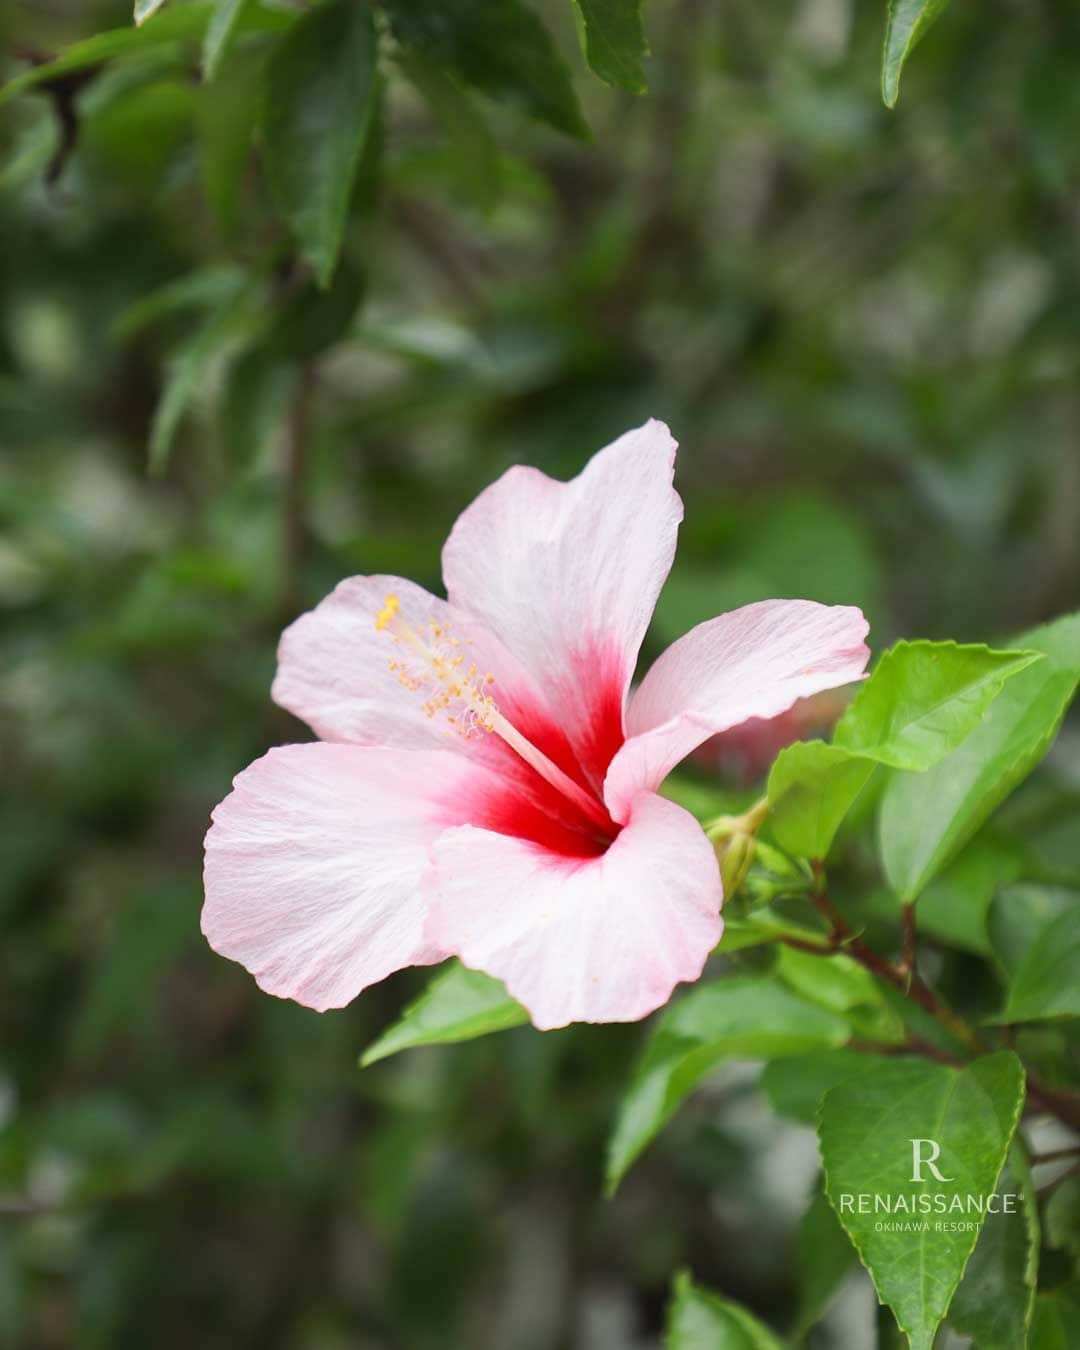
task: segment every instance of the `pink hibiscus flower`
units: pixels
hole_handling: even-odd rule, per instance
[[[501,980],[543,1030],[571,1022],[636,1021],[667,1001],[678,982],[696,980],[722,932],[722,891],[716,855],[697,820],[656,791],[670,770],[711,736],[754,717],[774,717],[801,697],[860,678],[865,668],[867,624],[859,610],[798,600],[759,602],[701,624],[662,654],[630,696],[637,654],[673,558],[682,504],[672,485],[676,446],[665,426],[653,420],[598,453],[574,481],[560,483],[529,467],[512,467],[459,517],[442,552],[446,601],[401,578],[351,577],[283,634],[272,697],[311,726],[321,741],[275,748],[236,777],[232,793],[216,808],[206,842],[204,933],[214,950],[245,965],[264,990],[320,1010],[340,1007],[395,970],[452,956]]]

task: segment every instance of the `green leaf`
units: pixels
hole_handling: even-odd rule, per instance
[[[612,1193],[634,1160],[664,1126],[698,1082],[724,1060],[734,1058],[769,1058],[843,1044],[850,1034],[846,1019],[800,998],[769,977],[738,975],[700,986],[662,1012],[625,1095],[609,1145],[606,1174],[607,1192]]]
[[[248,175],[266,71],[267,53],[263,48],[238,50],[228,64],[228,75],[203,88],[197,107],[197,120],[204,191],[222,236],[231,242],[237,233],[238,208]]]
[[[853,1032],[860,1036],[886,1043],[896,1043],[904,1040],[906,1035],[903,1023],[885,1000],[883,986],[869,971],[844,954],[823,956],[782,945],[776,953],[776,972],[787,986],[819,1006],[846,1016]]]
[[[986,1220],[949,1310],[948,1321],[955,1330],[972,1337],[979,1350],[1014,1350],[1025,1345],[1034,1307],[1040,1239],[1038,1209],[1026,1154],[1019,1142],[1014,1142],[997,1186],[999,1193],[1018,1196],[1017,1212],[990,1214]]]
[[[782,1344],[765,1325],[740,1306],[711,1292],[694,1285],[688,1273],[682,1271],[675,1279],[672,1301],[669,1306],[664,1344],[666,1350],[782,1350]]]
[[[643,0],[572,0],[584,28],[586,58],[593,71],[609,84],[638,94],[646,92],[647,84],[640,60],[649,54],[642,19]]]
[[[827,934],[820,928],[815,929],[795,922],[768,906],[752,909],[746,916],[733,914],[726,915],[724,921],[724,931],[717,950],[728,953],[776,941],[779,937],[793,937],[799,940],[826,942]]]
[[[453,151],[452,161],[460,176],[465,195],[482,210],[490,211],[498,201],[501,176],[498,147],[483,117],[465,93],[449,75],[415,51],[401,50],[398,60],[403,70],[425,99],[445,131]]]
[[[1010,1023],[1080,1015],[1080,896],[1070,908],[1046,924],[1037,934],[1010,982],[1005,1009],[995,1021]]]
[[[321,285],[328,285],[337,264],[356,177],[376,101],[376,42],[371,12],[364,0],[328,0],[305,12],[281,40],[270,60],[261,120],[267,173],[278,206]]]
[[[222,437],[231,463],[246,469],[253,464],[283,422],[302,373],[295,363],[277,360],[259,345],[239,356],[229,367],[222,411]]]
[[[207,26],[202,51],[202,66],[204,79],[209,82],[215,79],[234,39],[239,32],[241,19],[254,0],[216,0],[212,15]]]
[[[994,897],[989,910],[988,929],[993,956],[1006,983],[1011,983],[1025,962],[1040,934],[1058,918],[1074,910],[1078,902],[1077,895],[1070,889],[1028,882],[1002,886]]]
[[[880,819],[880,838],[885,872],[894,891],[905,899],[915,899],[973,835],[1001,801],[1033,770],[1051,745],[1080,677],[1080,615],[1073,615],[1023,635],[1018,645],[1040,651],[1047,657],[1009,679],[977,728],[945,759],[922,774],[895,773],[883,795]]]
[[[882,97],[887,107],[894,108],[899,98],[900,78],[905,62],[913,49],[946,8],[948,0],[889,0],[882,64]]]
[[[340,341],[347,333],[355,317],[363,295],[364,279],[355,268],[344,262],[337,270],[329,287],[321,289],[304,277],[287,293],[278,295],[273,319],[266,337],[266,349],[271,356],[299,361],[309,360]]]
[[[885,653],[840,720],[833,736],[834,745],[869,754],[877,761],[899,769],[918,771],[929,769],[963,741],[975,729],[1007,679],[1043,658],[1039,652],[996,651],[981,645],[960,646],[954,642],[901,641]]]
[[[1052,1249],[1068,1251],[1075,1257],[1080,1257],[1080,1175],[1075,1175],[1056,1182],[1046,1203],[1045,1216],[1046,1244]]]
[[[519,106],[528,114],[572,136],[585,137],[588,132],[569,75],[545,26],[520,0],[457,0],[453,6],[420,5],[413,0],[389,0],[383,5],[389,15],[393,34],[403,46],[429,58],[433,63],[494,98]]]
[[[111,324],[111,335],[119,341],[130,340],[145,328],[163,318],[188,309],[203,309],[216,307],[233,300],[244,283],[244,272],[233,264],[213,264],[186,272],[143,296],[123,310]]]
[[[877,763],[912,771],[925,771],[962,743],[978,724],[1006,680],[1043,658],[1036,652],[996,652],[982,646],[959,646],[955,643],[902,642],[886,652],[836,727],[833,744],[802,742],[783,749],[773,766],[768,783],[771,828],[779,842],[791,851],[812,858],[826,857],[841,823],[869,781]]]
[[[179,56],[186,44],[199,42],[203,39],[212,14],[210,4],[185,4],[163,10],[150,24],[104,31],[64,49],[56,59],[33,67],[13,79],[0,89],[0,105],[21,94],[63,75],[101,65],[112,60],[142,56],[152,51],[175,47]],[[240,26],[242,31],[271,32],[286,28],[294,21],[292,14],[255,3],[247,11]]]
[[[919,899],[918,926],[920,932],[940,942],[986,956],[992,953],[988,930],[990,905],[998,889],[1018,876],[1023,866],[1023,853],[1015,844],[983,831],[932,881]]]
[[[795,854],[816,859],[826,858],[839,826],[877,767],[871,759],[820,741],[796,742],[784,749],[777,758],[769,775],[768,788],[770,828],[781,845]]]
[[[876,1067],[890,1065],[893,1061],[887,1057],[859,1052],[841,1048],[819,1051],[772,1061],[765,1066],[760,1082],[774,1112],[785,1118],[812,1125],[816,1123],[819,1106],[825,1093],[837,1085],[859,1079]]]
[[[204,386],[211,366],[233,342],[248,319],[252,287],[244,285],[212,312],[203,325],[171,355],[164,388],[156,409],[151,427],[149,465],[151,474],[159,474],[165,470],[179,424],[193,398]]]
[[[134,7],[134,21],[137,25],[142,23],[161,8],[166,0],[135,0]]]
[[[1064,1289],[1051,1293],[1039,1294],[1036,1300],[1027,1350],[1075,1350],[1080,1343],[1080,1294],[1073,1290]]]
[[[800,1224],[796,1241],[799,1301],[792,1339],[801,1339],[809,1329],[821,1319],[856,1259],[856,1253],[822,1189],[818,1187]]]
[[[1019,1118],[1024,1096],[1024,1071],[1014,1053],[1006,1051],[978,1059],[962,1070],[911,1058],[880,1066],[825,1093],[819,1112],[819,1139],[829,1199],[872,1278],[881,1301],[889,1305],[914,1350],[929,1350],[977,1239],[983,1216],[969,1210],[967,1196],[984,1197],[993,1192]],[[933,1141],[940,1179],[923,1163],[921,1180],[913,1180],[915,1148],[927,1159],[931,1150],[924,1141]],[[893,1211],[888,1221],[873,1208],[887,1196]],[[944,1197],[945,1215],[935,1212],[937,1195]],[[918,1227],[890,1228],[889,1223]],[[860,1213],[860,1196],[868,1198]]]
[[[398,1022],[381,1035],[363,1054],[359,1064],[366,1067],[403,1050],[421,1046],[452,1043],[475,1038],[526,1023],[529,1015],[509,996],[501,983],[487,975],[453,962],[431,982],[425,991],[407,1007]]]

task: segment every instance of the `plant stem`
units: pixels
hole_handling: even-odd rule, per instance
[[[1076,1130],[1080,1130],[1080,1095],[1068,1091],[1052,1088],[1045,1084],[1028,1069],[1027,1074],[1027,1093],[1029,1102],[1038,1109],[1053,1115]]]
[[[822,863],[815,860],[812,864],[814,883],[811,899],[830,929],[827,941],[819,942],[783,936],[779,940],[796,949],[823,956],[844,952],[872,973],[889,983],[935,1018],[969,1053],[979,1055],[984,1049],[972,1029],[924,983],[915,968],[917,938],[913,908],[909,902],[904,908],[904,949],[901,963],[894,963],[881,956],[852,931],[827,894]],[[1038,1110],[1045,1111],[1075,1129],[1080,1130],[1080,1094],[1050,1087],[1025,1067],[1028,1104]],[[917,1054],[939,1062],[962,1067],[965,1060],[918,1038],[911,1038],[899,1045],[852,1039],[847,1047],[860,1052],[884,1054]],[[1059,1156],[1074,1156],[1080,1150],[1080,1146],[1032,1160],[1047,1161]]]
[[[1079,1145],[1039,1154],[1033,1154],[1030,1158],[1030,1163],[1035,1166],[1076,1157],[1080,1152],[1080,1145]]]
[[[903,951],[900,968],[910,975],[914,975],[916,970],[917,948],[917,935],[914,905],[912,901],[905,901],[902,910],[903,936]]]
[[[931,1015],[956,1039],[977,1054],[981,1048],[972,1030],[926,985],[912,968],[895,964],[882,957],[852,932],[824,889],[824,870],[819,861],[812,864],[815,884],[812,897],[817,909],[829,924],[835,947],[843,950],[867,969],[895,987]],[[909,947],[914,961],[914,917],[906,921],[910,926],[910,937],[905,929],[905,949]]]

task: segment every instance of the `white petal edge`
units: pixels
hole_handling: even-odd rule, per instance
[[[541,1030],[576,1022],[635,1021],[667,1002],[678,982],[696,980],[722,932],[720,875],[715,853],[696,820],[678,805],[649,793],[635,799],[627,824],[602,858],[572,860],[554,855],[535,844],[467,826],[447,830],[432,847],[432,867],[424,880],[429,902],[428,937],[434,945],[456,953],[466,965],[501,979]]]
[[[864,678],[869,652],[864,641],[869,625],[859,609],[804,600],[769,600],[745,606],[697,626],[661,654],[632,696],[627,711],[627,739],[610,764],[604,787],[605,799],[614,819],[623,820],[637,792],[654,791],[677,764],[707,739],[755,717],[767,719],[784,712],[799,698]]]
[[[452,804],[465,779],[479,771],[454,753],[390,750],[314,742],[275,748],[236,777],[232,792],[216,807],[206,841],[202,930],[213,950],[244,965],[264,991],[321,1011],[346,1005],[368,986],[403,967],[442,959],[445,953],[432,948],[424,936],[425,908],[419,885],[431,842],[454,817]]]

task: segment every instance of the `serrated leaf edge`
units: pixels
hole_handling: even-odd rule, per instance
[[[829,1173],[820,1146],[821,1115],[827,1098],[835,1088],[830,1088],[823,1094],[815,1113],[815,1126],[818,1136],[825,1193],[840,1223],[855,1249],[860,1262],[871,1278],[879,1305],[889,1307],[900,1330],[910,1341],[913,1337],[910,1329],[902,1324],[896,1311],[880,1295],[874,1269],[866,1258],[860,1243],[844,1224],[832,1195]],[[1020,1077],[1020,1088],[1010,1128],[1000,1162],[991,1185],[996,1186],[1013,1142],[1026,1099],[1026,1081],[1022,1065],[1018,1057],[1011,1051],[999,1051],[994,1054],[1009,1054],[1019,1069]],[[981,1223],[975,1234],[969,1251],[948,1294],[948,1301],[940,1320],[933,1329],[931,1341],[947,1318],[952,1298],[961,1281],[982,1230]],[[957,1073],[968,1071],[977,1060],[971,1060],[963,1068],[951,1070]]]

